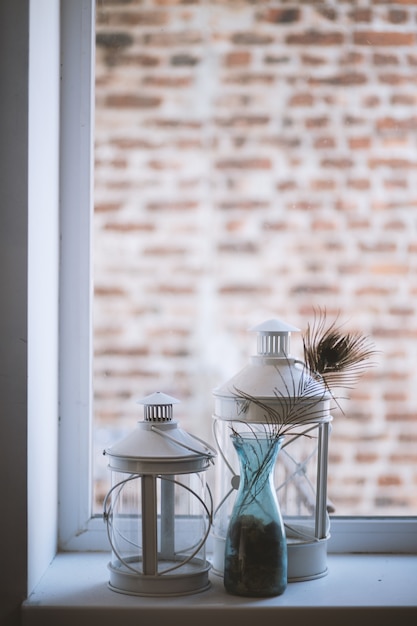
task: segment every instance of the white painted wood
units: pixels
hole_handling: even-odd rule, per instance
[[[91,294],[92,290],[91,261],[91,237],[93,133],[93,80],[92,75],[94,64],[94,2],[90,0],[76,0],[69,2],[64,0],[61,4],[62,41],[61,142],[61,259],[60,286],[60,411],[59,446],[60,464],[59,487],[59,539],[61,548],[65,549],[68,541],[86,531],[91,508],[91,407],[92,403],[91,362]]]
[[[59,257],[59,117],[60,69],[59,65],[60,43],[60,0],[38,0],[30,3],[29,78],[28,229],[28,588],[32,589],[57,551],[57,467],[58,461],[57,444],[58,422],[58,291]]]
[[[169,598],[136,597],[113,592],[107,587],[109,554],[85,554],[62,554],[57,557],[40,584],[23,608],[23,626],[70,624],[82,626],[97,622],[104,626],[122,622],[124,626],[156,624],[224,626],[235,623],[245,626],[259,623],[263,626],[282,624],[300,625],[311,624],[329,625],[354,623],[360,626],[376,622],[381,625],[400,624],[404,626],[417,624],[417,555],[331,555],[328,576],[311,581],[290,583],[283,595],[272,598],[242,598],[225,593],[221,577],[210,574],[212,587],[205,593]]]

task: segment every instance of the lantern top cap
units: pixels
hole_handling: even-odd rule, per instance
[[[161,392],[155,392],[139,400],[138,403],[144,405],[144,420],[150,422],[168,422],[172,421],[173,415],[173,404],[179,403],[180,401],[173,397]]]
[[[300,329],[287,323],[275,318],[267,320],[260,324],[249,328],[249,332],[268,333],[281,333],[285,334],[291,332],[299,332]]]
[[[161,392],[155,392],[143,398],[138,400],[137,403],[142,405],[149,406],[171,405],[176,404],[180,402],[180,400]]]

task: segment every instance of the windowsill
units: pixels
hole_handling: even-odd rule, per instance
[[[262,626],[279,623],[284,626],[288,619],[291,626],[304,625],[308,616],[320,621],[322,625],[355,619],[355,626],[377,618],[379,625],[397,622],[402,624],[417,624],[417,555],[372,554],[329,554],[328,559],[328,575],[316,580],[289,584],[284,594],[276,598],[260,599],[241,598],[229,595],[224,591],[221,578],[211,574],[211,589],[199,594],[170,598],[136,597],[113,592],[107,587],[109,553],[62,553],[57,555],[34,592],[23,605],[23,626],[75,624],[81,626],[97,622],[102,626],[123,622],[123,626],[166,623],[204,626],[214,623],[218,626],[236,621],[241,626],[252,624],[262,612]]]

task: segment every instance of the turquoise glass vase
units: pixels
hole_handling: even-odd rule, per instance
[[[238,491],[232,511],[227,533],[225,551],[224,584],[226,591],[235,595],[251,597],[264,597],[280,595],[285,591],[287,584],[287,552],[285,531],[273,483],[273,469],[283,438],[260,434],[247,433],[231,435],[239,459],[240,469],[240,478]]]

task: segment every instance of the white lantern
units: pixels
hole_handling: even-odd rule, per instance
[[[144,406],[144,420],[139,422],[136,429],[124,439],[103,452],[109,457],[109,467],[112,473],[112,485],[104,504],[104,515],[112,551],[109,586],[115,591],[128,594],[152,596],[179,595],[199,592],[208,588],[210,563],[206,560],[205,543],[210,532],[212,517],[212,504],[211,495],[205,480],[205,472],[217,454],[208,444],[182,430],[172,418],[172,406],[177,400],[158,391],[140,401]]]
[[[212,533],[214,554],[213,571],[219,574],[223,573],[225,540],[231,511],[239,482],[237,458],[230,439],[231,427],[235,430],[248,429],[261,432],[270,426],[272,421],[276,424],[284,423],[288,426],[275,469],[275,485],[286,532],[288,556],[288,581],[308,580],[326,575],[327,569],[327,541],[329,537],[329,524],[327,494],[327,470],[330,423],[330,395],[322,384],[311,375],[303,362],[290,356],[290,334],[299,329],[274,319],[250,329],[258,333],[257,352],[248,365],[223,385],[214,390],[214,432],[220,456],[216,469],[218,493]]]

